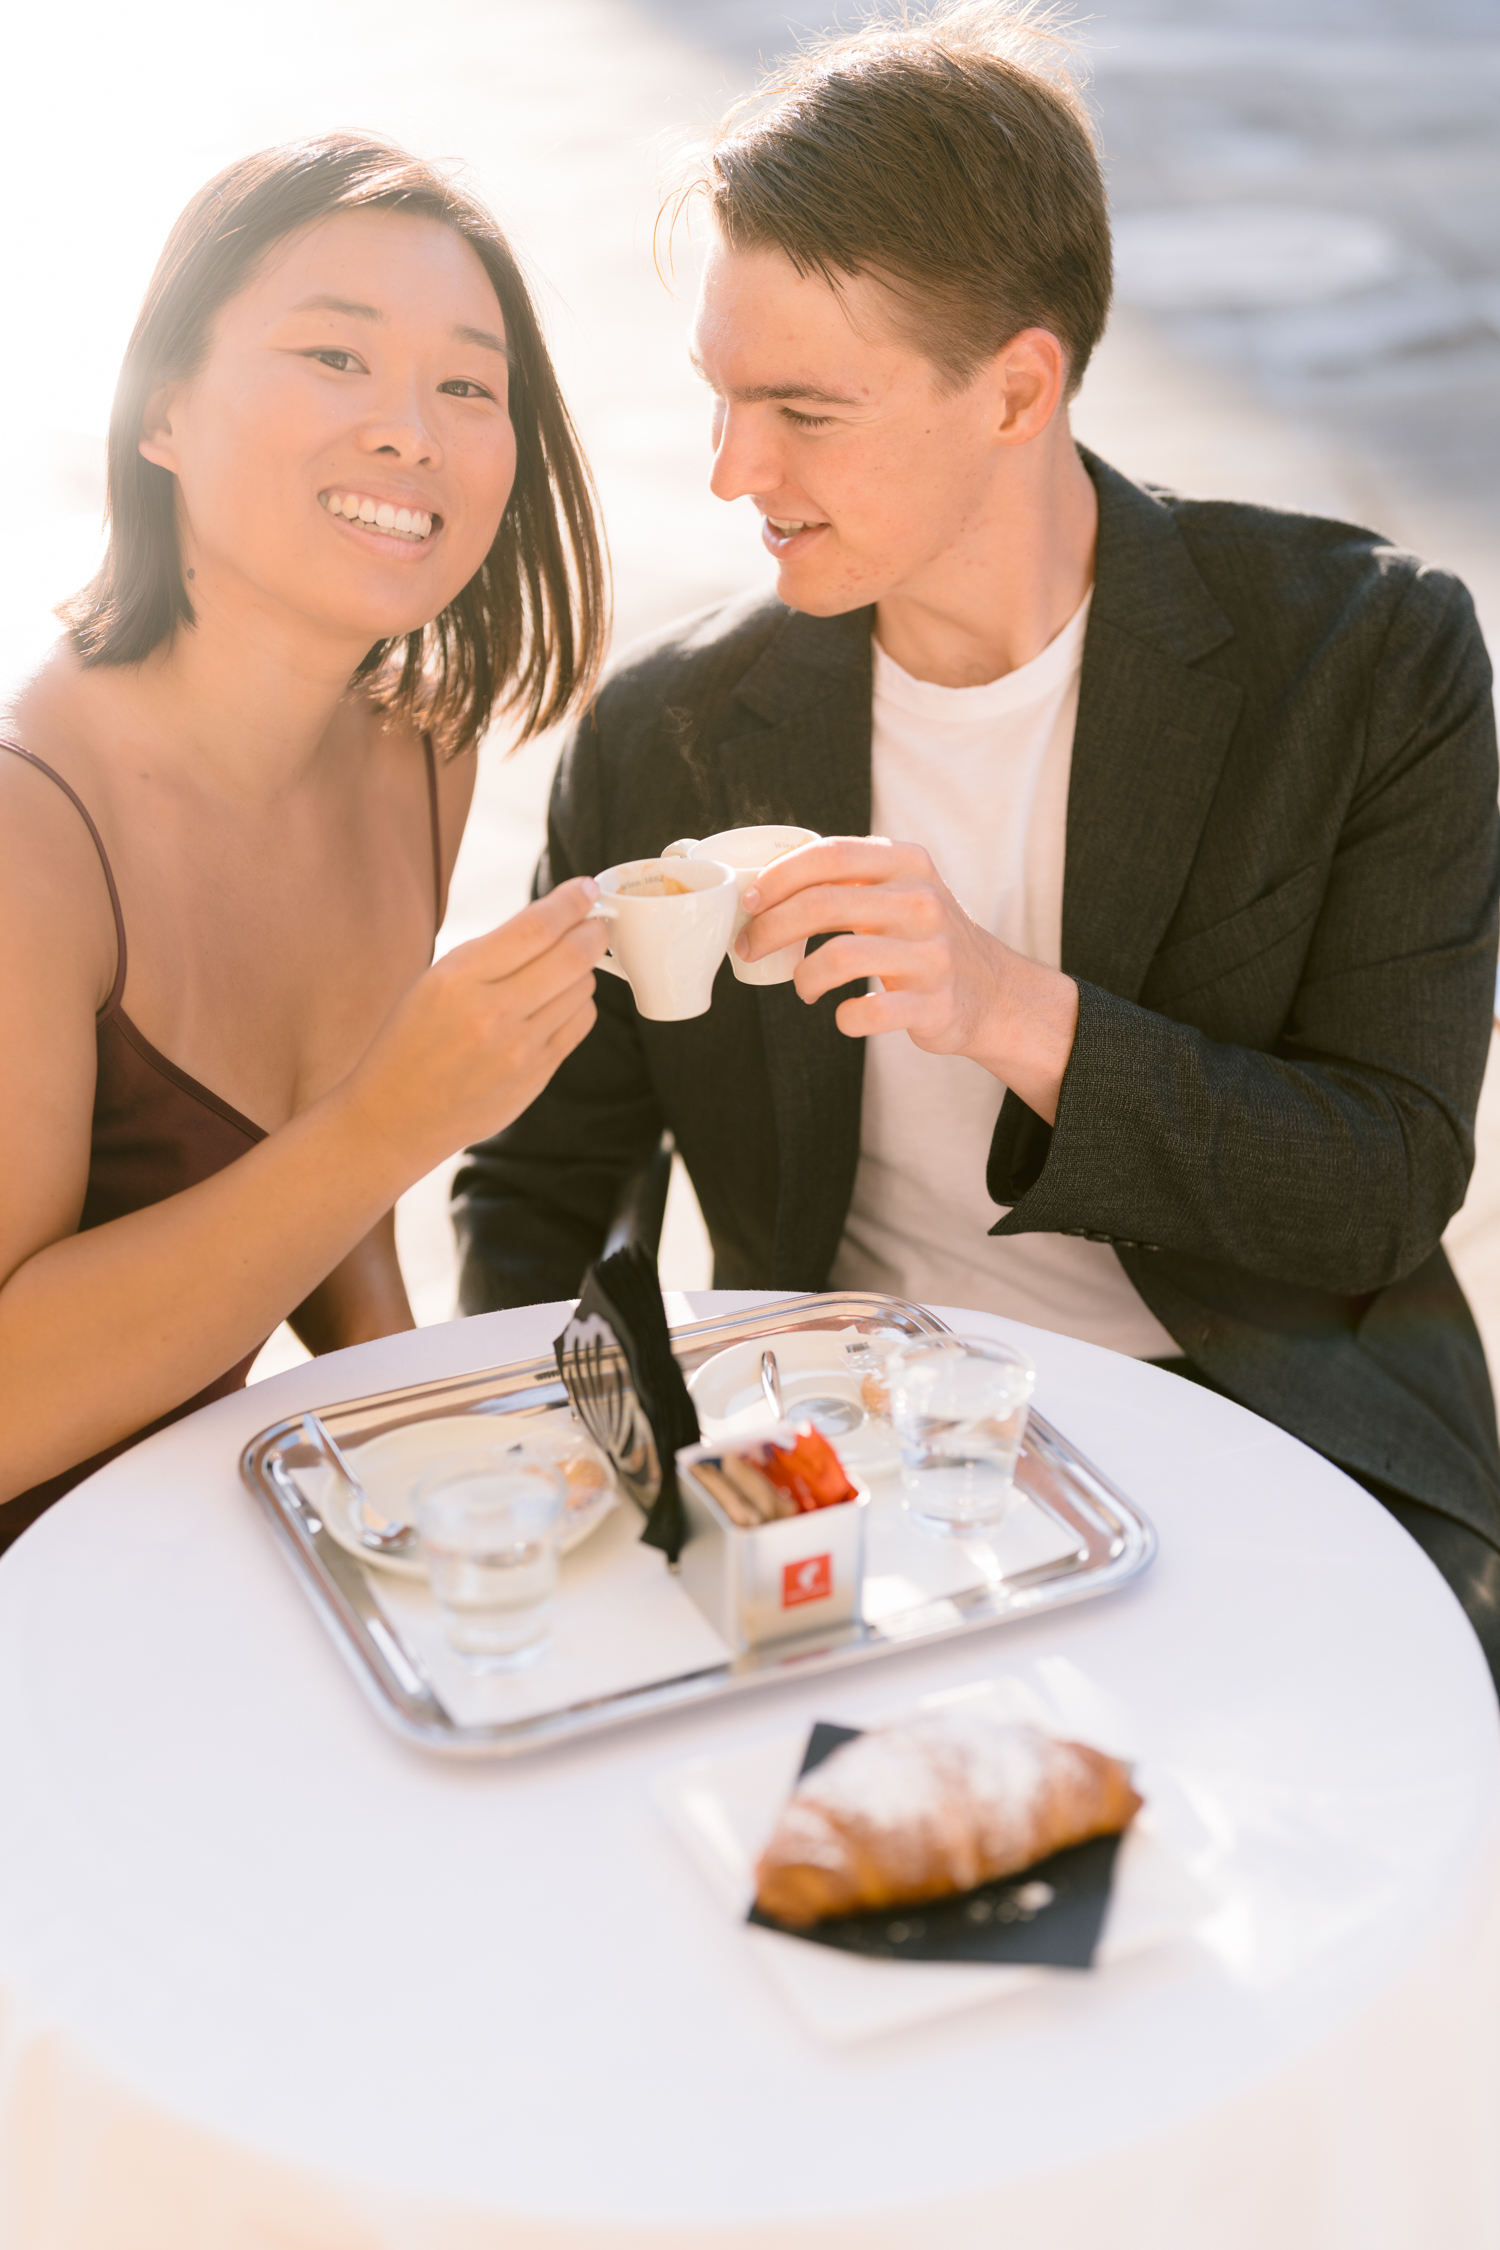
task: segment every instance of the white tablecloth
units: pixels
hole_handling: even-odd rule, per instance
[[[312,1363],[211,1408],[129,1453],[48,1514],[0,1564],[0,2242],[20,2250],[697,2250],[936,2250],[1494,2250],[1500,2216],[1500,1725],[1479,1650],[1437,1573],[1368,1496],[1293,1441],[1211,1394],[1091,1347],[1021,1329],[1040,1369],[1037,1404],[1155,1518],[1161,1556],[1130,1589],[1027,1624],[651,1723],[511,1765],[443,1765],[387,1736],[327,1640],[236,1474],[244,1440],[288,1410],[533,1353],[560,1327],[557,1306],[436,1328]],[[934,1689],[1006,1674],[1097,1687],[1189,1791],[1232,1879],[1223,1906],[1191,1940],[866,2044],[826,2046],[799,2025],[651,1801],[652,1780],[694,1754],[732,1749],[825,1715],[857,1724]]]

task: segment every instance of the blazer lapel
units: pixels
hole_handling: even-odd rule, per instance
[[[734,690],[734,701],[762,723],[720,741],[720,772],[737,825],[777,821],[810,827],[822,834],[868,834],[871,800],[872,612],[867,608],[827,620],[793,613]]]
[[[1184,886],[1242,700],[1239,687],[1190,667],[1232,636],[1232,629],[1195,569],[1166,508],[1085,452],[1101,501],[1096,583],[1085,646],[1068,806],[1062,939],[1064,969],[1134,999]],[[867,834],[871,819],[871,612],[824,620],[792,613],[733,693],[753,724],[720,740],[718,766],[732,825],[785,821],[830,834]],[[786,985],[756,991],[778,1143],[779,1188],[771,1286],[822,1289],[840,1240],[858,1164],[864,1042],[843,1037],[833,1019],[842,991],[809,1008]]]
[[[735,691],[735,700],[763,724],[720,742],[719,767],[733,826],[785,821],[828,835],[867,835],[871,821],[871,614],[867,608],[829,621],[793,614]],[[755,989],[776,1125],[779,1189],[770,1285],[814,1291],[823,1287],[842,1233],[858,1162],[864,1042],[844,1037],[833,1019],[844,990],[808,1007],[790,984]]]
[[[1169,511],[1147,493],[1084,452],[1099,493],[1100,514],[1095,591],[1086,635],[1068,802],[1062,936],[1063,970],[1134,1000],[1183,890],[1243,699],[1237,685],[1189,667],[1233,636],[1232,629],[1187,554]]]

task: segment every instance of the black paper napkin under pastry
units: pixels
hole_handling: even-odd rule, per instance
[[[640,1245],[630,1245],[597,1262],[586,1274],[576,1310],[554,1345],[559,1371],[575,1410],[648,1516],[641,1540],[664,1551],[675,1564],[687,1534],[674,1461],[678,1449],[696,1443],[700,1435],[696,1411],[673,1353],[655,1257]]]
[[[791,1927],[752,1907],[747,1921],[792,1937],[862,1955],[904,1960],[1048,1965],[1071,1968],[1091,1968],[1109,1899],[1121,1835],[1096,1838],[1058,1852],[1017,1874],[992,1881],[966,1893],[914,1906],[832,1917],[804,1927]],[[799,1773],[799,1779],[861,1731],[821,1722],[814,1725]],[[1043,1904],[1038,1886],[1045,1886],[1053,1896]]]

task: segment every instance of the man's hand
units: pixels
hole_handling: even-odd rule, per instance
[[[1048,1123],[1053,1122],[1077,1023],[1078,995],[1074,981],[1015,952],[972,921],[949,891],[922,847],[875,838],[845,838],[806,845],[770,864],[742,902],[754,918],[736,943],[743,959],[754,960],[800,939],[837,931],[795,973],[796,990],[808,1004],[843,984],[875,977],[885,989],[840,1003],[836,1021],[851,1038],[902,1029],[926,1052],[965,1055],[1000,1079]]]

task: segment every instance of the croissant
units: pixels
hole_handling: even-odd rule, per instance
[[[827,1916],[907,1905],[967,1891],[984,1882],[1017,1872],[1070,1845],[1124,1829],[1141,1804],[1125,1765],[1090,1747],[977,1711],[960,1709],[860,1735],[836,1749],[798,1784],[757,1866],[757,1903],[765,1915],[799,1928]]]

